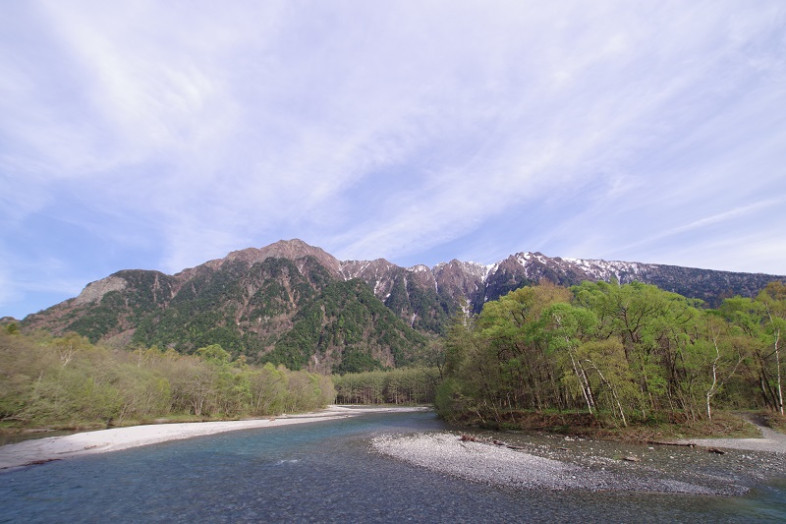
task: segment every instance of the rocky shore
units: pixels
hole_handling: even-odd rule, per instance
[[[741,495],[757,484],[786,474],[786,458],[778,434],[759,439],[721,439],[705,441],[678,442],[673,445],[638,445],[546,435],[505,434],[503,443],[498,433],[478,432],[469,435],[444,432],[413,435],[384,435],[376,437],[371,444],[376,451],[421,467],[469,480],[511,489],[587,490],[592,491],[710,495]]]

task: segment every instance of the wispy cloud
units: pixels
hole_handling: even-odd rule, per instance
[[[196,1],[187,7],[143,1],[120,4],[75,1],[0,6],[0,177],[7,190],[0,194],[0,219],[7,223],[4,252],[13,249],[12,237],[24,238],[20,254],[51,241],[43,223],[67,236],[74,251],[105,252],[100,267],[137,264],[173,272],[248,245],[263,245],[281,238],[301,237],[346,258],[388,257],[395,261],[432,263],[462,255],[486,263],[513,251],[537,249],[557,256],[615,257],[657,262],[691,261],[708,268],[728,261],[723,227],[734,224],[735,239],[759,255],[734,267],[783,273],[775,255],[786,243],[784,218],[775,214],[778,205],[757,207],[786,193],[781,151],[786,139],[786,43],[783,38],[786,8],[779,2],[623,2],[531,4],[516,2],[343,3],[239,2],[220,6]],[[52,242],[57,257],[72,260],[60,273],[66,281],[81,261]],[[12,280],[31,277],[21,255],[5,270]],[[769,212],[767,224],[749,222]]]
[[[640,239],[633,243],[619,248],[623,252],[632,250],[640,246],[645,246],[659,243],[668,238],[706,229],[714,226],[725,225],[731,230],[735,229],[728,226],[728,222],[735,221],[735,222],[744,221],[749,215],[767,210],[778,213],[780,208],[786,203],[786,195],[742,206],[709,216],[700,218],[679,226],[660,232],[654,236]],[[733,241],[739,242],[739,238]]]

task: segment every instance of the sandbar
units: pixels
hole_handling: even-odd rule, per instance
[[[240,430],[266,428],[333,420],[369,413],[412,411],[425,411],[431,409],[423,407],[388,408],[364,407],[352,407],[332,405],[322,411],[293,415],[286,415],[261,419],[230,421],[156,424],[123,427],[29,440],[17,443],[0,446],[0,470],[8,470],[24,466],[98,453],[104,453],[165,442]]]

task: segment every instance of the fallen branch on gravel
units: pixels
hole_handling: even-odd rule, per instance
[[[693,448],[697,445],[693,443],[673,442],[649,440],[645,442],[650,445],[674,446],[681,447],[689,447]]]

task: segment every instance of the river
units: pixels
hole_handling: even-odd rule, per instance
[[[442,431],[449,429],[431,413],[367,414],[353,418],[311,424],[234,432],[49,463],[0,474],[0,522],[405,522],[769,522],[786,520],[786,474],[756,485],[746,495],[736,497],[621,493],[617,492],[518,490],[468,481],[409,464],[375,452],[370,439],[381,434]]]

